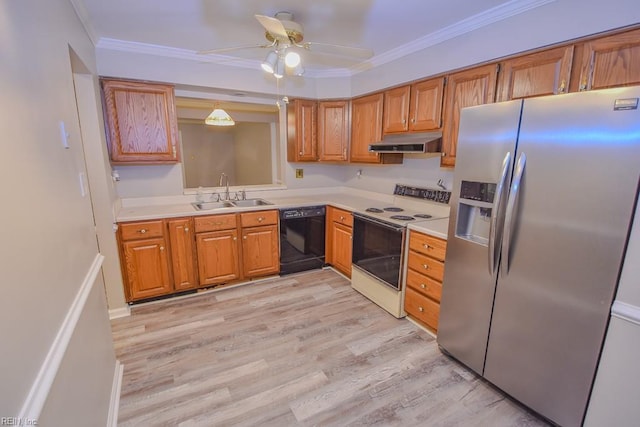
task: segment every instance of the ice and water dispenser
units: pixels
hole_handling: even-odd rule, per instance
[[[495,183],[468,181],[463,180],[461,184],[458,208],[456,231],[456,237],[484,245],[488,245],[493,204],[496,187]]]

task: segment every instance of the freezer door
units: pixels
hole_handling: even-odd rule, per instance
[[[509,184],[512,160],[515,151],[522,101],[509,102],[462,109],[458,143],[457,162],[453,186],[445,268],[437,340],[442,349],[478,373],[482,374],[496,281],[496,269],[500,246],[500,215],[493,205],[499,205],[497,196],[493,195],[493,202],[460,198],[464,180],[467,191],[487,183],[497,188],[495,195],[499,193],[499,185],[502,178],[505,186],[505,195]],[[493,231],[496,237],[490,238]],[[497,244],[489,251],[493,243]],[[495,265],[490,269],[491,262]]]
[[[484,374],[487,379],[509,394],[556,423],[567,427],[580,425],[585,411],[617,283],[637,194],[640,174],[640,110],[624,107],[633,104],[629,100],[640,98],[640,87],[554,96],[524,101],[523,111],[513,180],[504,236],[500,276],[497,286]],[[616,105],[622,105],[624,109],[614,110]]]

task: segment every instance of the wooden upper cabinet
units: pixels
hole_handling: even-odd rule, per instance
[[[411,89],[409,113],[409,131],[425,131],[439,129],[442,123],[442,110],[444,86],[444,77],[421,81],[411,85]]]
[[[348,161],[349,135],[349,101],[345,100],[337,101],[320,101],[318,107],[318,148],[320,161],[329,161],[344,162]]]
[[[175,163],[179,161],[177,116],[175,106],[173,85],[103,79],[102,85],[107,135],[111,161],[115,164],[154,164]]]
[[[350,151],[349,149],[350,162],[357,163],[402,163],[402,154],[395,154],[385,155],[369,152],[368,145],[374,142],[380,141],[382,137],[382,118],[384,93],[377,93],[352,100],[352,108],[351,113],[352,117],[351,140]]]
[[[410,95],[411,89],[409,85],[388,90],[384,92],[383,133],[387,134],[388,133],[405,132],[409,130],[409,118]]]
[[[510,59],[502,63],[499,77],[497,101],[504,101],[538,96],[551,95],[568,92],[571,73],[574,47],[571,45]]]
[[[294,99],[288,104],[287,111],[287,160],[291,162],[318,161],[317,144],[317,113],[318,103],[312,100]]]
[[[583,57],[581,69],[579,90],[591,90],[623,86],[640,85],[640,29],[635,30],[589,41],[583,44]]]
[[[460,115],[461,108],[484,104],[493,103],[495,98],[498,68],[496,64],[492,64],[449,75],[446,88],[445,98],[443,136],[443,156],[441,160],[441,167],[455,167],[455,161]]]

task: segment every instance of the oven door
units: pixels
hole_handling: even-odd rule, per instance
[[[353,241],[352,262],[353,266],[375,277],[395,290],[400,290],[402,258],[402,250],[404,242],[405,227],[385,222],[366,216],[354,212]]]

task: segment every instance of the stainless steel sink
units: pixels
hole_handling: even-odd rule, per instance
[[[274,204],[263,199],[247,199],[245,200],[235,200],[230,203],[233,203],[235,206],[240,207],[248,207],[259,206],[270,205]]]
[[[245,200],[224,201],[214,202],[196,202],[191,204],[198,210],[209,210],[230,208],[237,207],[250,207],[270,205],[274,204],[263,199],[247,199]]]
[[[223,201],[219,202],[200,202],[192,203],[193,206],[198,210],[208,210],[235,207],[235,206],[232,202],[228,201]]]

